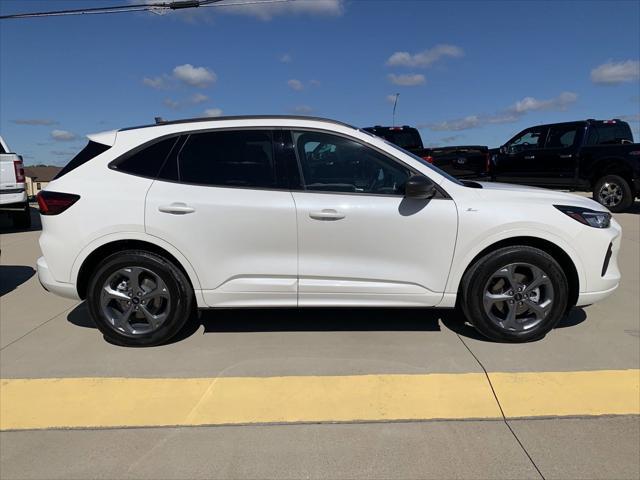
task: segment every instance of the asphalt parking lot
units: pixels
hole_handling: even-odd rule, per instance
[[[574,310],[546,339],[529,344],[511,345],[488,342],[463,325],[455,312],[443,310],[340,309],[322,310],[248,310],[207,312],[171,344],[147,349],[127,349],[106,343],[91,322],[84,304],[56,297],[42,290],[34,271],[38,250],[39,221],[27,232],[13,231],[4,218],[0,222],[0,376],[2,380],[0,411],[0,478],[593,478],[638,479],[640,473],[640,202],[631,212],[616,215],[624,230],[619,262],[624,276],[620,287],[611,297],[593,306]]]

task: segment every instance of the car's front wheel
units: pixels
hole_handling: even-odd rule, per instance
[[[566,312],[568,293],[568,286],[566,276],[557,261],[547,253],[539,249],[523,245],[502,248],[488,254],[478,260],[467,272],[463,278],[460,303],[467,320],[481,333],[492,340],[519,342],[530,341],[540,339],[554,327]]]
[[[184,325],[192,311],[193,294],[189,282],[182,271],[165,258],[150,252],[130,250],[114,254],[106,258],[96,269],[90,280],[87,293],[87,301],[90,313],[96,325],[107,339],[113,343],[129,346],[151,346],[164,343],[172,338]]]

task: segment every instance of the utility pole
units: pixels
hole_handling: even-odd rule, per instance
[[[397,102],[398,104],[399,93],[396,93],[395,95],[395,99],[393,108],[392,121],[392,126],[395,126],[395,117]]]

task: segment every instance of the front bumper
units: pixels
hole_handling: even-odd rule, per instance
[[[599,301],[611,295],[618,288],[621,278],[621,274],[617,260],[621,244],[621,226],[612,218],[610,228],[602,231],[602,238],[597,242],[601,246],[594,249],[594,244],[591,243],[591,255],[585,255],[584,265],[587,275],[586,289],[579,292],[578,299],[575,305],[580,306],[589,305]]]
[[[68,283],[59,282],[54,279],[50,271],[45,258],[42,256],[37,259],[37,272],[39,280],[44,289],[59,296],[77,300],[81,300],[77,292],[75,285]]]

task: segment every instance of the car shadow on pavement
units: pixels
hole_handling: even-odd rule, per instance
[[[248,332],[289,332],[374,331],[437,332],[441,330],[440,324],[458,335],[486,342],[493,342],[478,333],[474,328],[465,323],[461,313],[457,309],[399,308],[286,308],[274,309],[223,309],[202,311],[201,315],[193,314],[185,326],[168,344],[179,342],[193,336],[203,325],[205,334],[213,333]],[[82,302],[69,313],[67,318],[69,322],[77,326],[88,328],[96,328],[88,313],[85,302]],[[573,308],[555,328],[563,328],[575,326],[586,320],[586,314],[582,308]]]
[[[27,281],[35,274],[35,270],[31,266],[11,265],[0,265],[0,297],[14,290],[19,286]]]
[[[39,211],[36,207],[30,206],[31,222],[32,224],[30,228],[16,228],[13,224],[10,216],[4,213],[0,214],[0,233],[4,234],[7,233],[15,233],[31,231],[38,231],[42,229]]]

